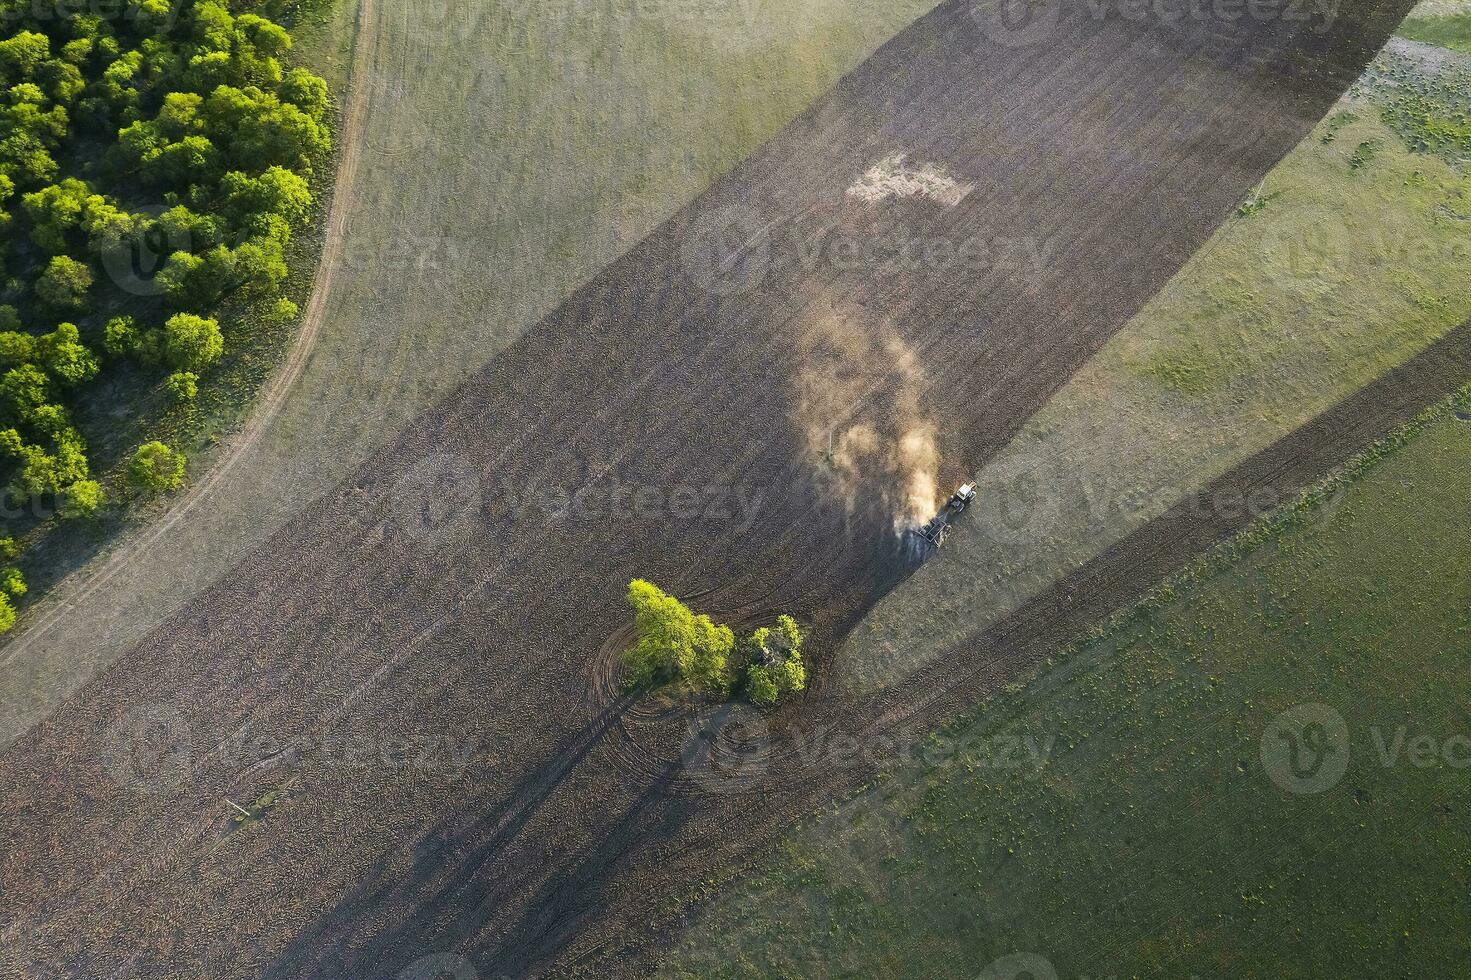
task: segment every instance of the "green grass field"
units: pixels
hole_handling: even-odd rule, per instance
[[[1307,510],[1255,530],[1114,621],[1019,691],[998,697],[942,735],[931,749],[942,764],[908,768],[798,830],[748,883],[714,905],[665,963],[663,976],[1022,976],[1011,970],[1030,963],[1033,977],[1218,977],[1453,976],[1468,966],[1466,892],[1471,880],[1471,620],[1471,555],[1463,532],[1471,518],[1471,425],[1443,408],[1406,444],[1369,463],[1325,511]],[[1045,750],[1012,760],[993,749],[1012,742]]]
[[[1464,52],[1471,52],[1471,4],[1464,0],[1426,0],[1401,25],[1397,32],[1403,37]]]
[[[1471,41],[1466,40],[1471,34],[1471,13],[1461,13],[1440,16],[1412,18],[1403,25],[1400,31],[1402,35],[1411,39],[1464,51],[1471,52]]]

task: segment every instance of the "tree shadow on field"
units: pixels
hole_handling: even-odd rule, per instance
[[[525,827],[643,692],[635,688],[604,708],[559,750],[528,771],[506,795],[504,808],[482,812],[474,800],[405,847],[414,855],[403,872],[396,871],[392,853],[381,856],[367,879],[297,936],[264,975],[281,980],[311,977],[332,980],[392,975],[391,964],[403,966],[413,959],[405,951],[422,950],[417,955],[453,949],[464,931],[474,930],[465,913],[448,926],[438,920],[435,913],[451,907],[475,910],[489,902],[497,905],[531,888],[538,869],[533,865],[503,861]],[[372,924],[375,914],[411,908],[415,911],[400,924],[369,935],[359,934],[364,929],[383,929]],[[487,880],[483,872],[496,865],[494,880]]]
[[[616,878],[612,871],[639,846],[658,846],[659,842],[672,841],[688,819],[693,802],[689,798],[668,792],[682,765],[675,760],[654,778],[610,831],[583,850],[579,860],[556,871],[528,901],[520,916],[486,952],[473,957],[496,974],[527,976],[537,964],[551,961],[577,936],[586,914],[598,912],[606,903],[599,898]],[[472,933],[491,916],[483,905],[467,906],[459,916],[460,936]]]

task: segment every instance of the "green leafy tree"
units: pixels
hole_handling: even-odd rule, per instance
[[[70,425],[61,406],[45,405],[31,412],[30,427],[38,431],[52,447],[25,441],[15,427],[0,431],[0,452],[18,462],[15,488],[25,498],[61,492],[64,488],[88,477],[88,463],[80,434]]]
[[[695,639],[694,614],[676,598],[667,594],[652,583],[641,579],[634,579],[628,587],[627,601],[634,610],[636,639],[635,645],[623,655],[631,682],[638,683],[651,680],[662,674],[674,675],[678,673],[680,661],[693,646]]]
[[[239,227],[246,227],[255,216],[270,214],[279,215],[290,224],[299,224],[305,220],[310,210],[312,198],[307,182],[300,176],[280,166],[273,166],[254,178],[238,171],[226,172],[220,186],[224,196],[224,213]]]
[[[273,225],[270,234],[256,236],[236,249],[233,256],[236,288],[242,289],[246,294],[258,297],[270,296],[283,283],[289,273],[284,254],[284,247],[290,233]]]
[[[86,296],[93,284],[93,274],[86,264],[66,256],[54,256],[34,286],[35,295],[40,302],[57,311],[77,311],[86,309]]]
[[[74,519],[93,516],[102,507],[106,499],[105,493],[101,485],[92,479],[75,481],[63,491],[61,502],[60,513],[63,518]]]
[[[43,145],[53,150],[63,144],[70,132],[70,115],[64,106],[50,104],[51,100],[41,86],[29,83],[13,86],[9,93],[9,104],[0,109],[0,119],[6,129],[13,133],[26,133],[35,137]]]
[[[273,240],[250,240],[234,250],[220,244],[200,254],[179,251],[171,255],[156,279],[175,306],[196,310],[206,310],[232,291],[243,289],[250,293],[266,293],[276,287],[288,274],[282,250]]]
[[[178,205],[157,216],[156,226],[164,241],[181,251],[190,252],[211,247],[221,243],[223,236],[220,220],[212,215],[195,212],[184,205]]]
[[[10,38],[0,42],[0,72],[8,83],[14,84],[33,77],[40,65],[50,57],[50,39],[44,34],[23,29]]]
[[[14,186],[33,187],[45,184],[57,176],[59,168],[49,149],[35,133],[12,128],[8,135],[0,136],[0,175],[4,175]]]
[[[779,616],[775,628],[758,628],[742,643],[742,653],[747,662],[746,673],[747,692],[753,702],[764,705],[774,703],[784,695],[805,689],[806,674],[801,652],[803,635],[796,621],[790,615]]]
[[[69,178],[23,196],[22,204],[32,224],[31,239],[34,244],[52,254],[62,254],[68,250],[68,237],[75,230],[80,228],[93,191],[85,181]]]
[[[37,339],[34,346],[36,358],[50,376],[67,385],[76,385],[91,379],[98,373],[99,365],[92,353],[81,343],[78,327],[71,323],[60,323],[53,332]]]
[[[8,370],[0,378],[0,407],[12,421],[28,419],[36,409],[49,400],[49,382],[45,373],[33,364],[24,364]]]
[[[627,599],[635,614],[636,643],[623,657],[632,682],[638,683],[665,677],[675,677],[685,680],[697,691],[715,693],[726,691],[730,682],[728,659],[735,646],[734,636],[727,627],[713,623],[708,616],[696,614],[677,599],[646,580],[636,579],[630,582]]]
[[[243,171],[262,171],[274,165],[297,171],[309,170],[313,162],[323,157],[332,148],[326,126],[292,103],[283,102],[273,94],[256,89],[220,85],[209,94],[200,110],[208,133],[225,151],[226,158]]]
[[[205,123],[200,113],[205,98],[196,92],[167,92],[154,118],[147,120],[140,120],[124,128],[118,135],[119,148],[128,164],[136,166],[146,162],[150,153],[156,153],[167,145],[192,135],[204,135]]]
[[[206,136],[195,134],[162,146],[154,153],[150,154],[141,169],[144,177],[159,185],[167,187],[183,187],[207,181],[217,172],[220,164],[220,154],[214,143]]]
[[[218,301],[228,287],[231,270],[228,262],[221,262],[219,252],[228,258],[228,248],[218,246],[201,255],[185,251],[172,252],[155,278],[155,282],[168,298],[173,306],[188,309],[206,309]]]
[[[180,404],[193,402],[197,398],[198,392],[198,377],[195,373],[182,371],[171,374],[165,381],[165,389],[173,401]]]
[[[13,566],[0,569],[0,591],[13,600],[17,600],[28,592],[28,587],[20,570]]]
[[[12,330],[0,331],[0,366],[16,366],[35,360],[36,338],[29,334]]]
[[[95,45],[92,37],[80,37],[64,44],[61,53],[62,60],[79,67],[85,65],[90,57]]]
[[[770,705],[775,703],[780,695],[780,691],[767,669],[758,665],[749,665],[746,679],[748,695],[753,702],[760,705]]]
[[[178,7],[176,0],[129,0],[129,11],[134,17],[135,29],[154,36],[162,35],[172,26]]]
[[[87,246],[91,255],[101,257],[120,249],[128,249],[143,238],[152,223],[144,216],[133,214],[116,206],[100,196],[89,198],[87,211],[83,219],[82,226],[87,236]]]
[[[35,77],[45,90],[46,94],[63,106],[70,106],[86,87],[86,81],[77,66],[62,58],[45,60],[37,69]]]
[[[709,693],[724,693],[730,686],[729,659],[735,648],[735,637],[730,628],[722,624],[715,624],[706,615],[697,615],[695,619],[695,639],[687,660],[681,664],[681,675],[698,691]]]
[[[328,90],[325,80],[302,68],[296,68],[289,73],[278,88],[278,94],[282,101],[293,104],[315,120],[320,121],[324,118],[328,105]]]
[[[103,348],[110,355],[117,357],[131,355],[138,351],[142,339],[133,316],[117,316],[108,320],[104,327],[103,338]]]
[[[270,312],[272,317],[283,324],[296,320],[300,313],[298,305],[287,297],[280,297],[271,305]]]
[[[97,87],[99,103],[97,113],[100,120],[121,120],[135,113],[139,103],[140,89],[137,79],[144,62],[143,52],[132,50],[119,55],[103,70],[101,80]],[[129,125],[136,120],[128,120]]]
[[[289,51],[292,42],[288,32],[279,25],[253,14],[241,14],[235,21],[234,70],[234,82],[264,87],[279,85],[283,75],[279,59]]]
[[[179,313],[170,317],[164,324],[162,342],[163,361],[170,367],[182,371],[197,371],[207,367],[217,361],[223,352],[223,337],[217,321],[187,313]]]
[[[131,485],[138,491],[146,495],[153,496],[179,489],[184,480],[186,461],[184,455],[159,441],[151,441],[140,446],[135,452],[129,465],[128,474]]]

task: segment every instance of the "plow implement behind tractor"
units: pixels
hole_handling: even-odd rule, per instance
[[[912,529],[910,533],[920,537],[935,549],[942,547],[955,519],[966,510],[976,497],[976,490],[972,484],[967,483],[960,486],[935,516],[926,524],[918,528]]]

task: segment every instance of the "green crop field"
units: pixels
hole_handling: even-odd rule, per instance
[[[1462,531],[1471,519],[1471,427],[1446,405],[1403,444],[1369,454],[1345,489],[1252,531],[1123,614],[1019,690],[997,697],[935,739],[923,759],[794,832],[765,871],[711,907],[664,964],[663,976],[1026,976],[1213,977],[1450,976],[1467,965],[1465,896],[1471,874],[1471,659],[1471,560]]]
[[[1398,33],[1403,37],[1460,51],[1471,53],[1471,4],[1463,0],[1428,0],[1416,8],[1415,12],[1400,26]]]

